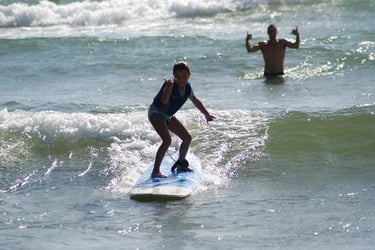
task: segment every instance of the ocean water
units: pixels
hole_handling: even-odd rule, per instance
[[[191,0],[184,1],[170,0],[27,1],[0,0],[0,225],[1,249],[372,249],[375,238],[375,90],[373,76],[375,65],[375,31],[373,25],[375,3],[371,0]],[[188,156],[201,161],[203,175],[201,185],[196,193],[184,200],[169,202],[142,203],[130,200],[128,193],[139,177],[153,162],[160,140],[147,119],[147,108],[166,77],[171,77],[173,63],[178,60],[187,60],[192,68],[191,83],[195,93],[217,119],[208,125],[189,101],[177,115],[194,137]],[[261,53],[247,54],[244,43],[246,32],[253,33],[253,42],[267,40],[266,27],[273,22],[279,29],[279,37],[295,39],[289,32],[298,25],[302,41],[298,50],[287,50],[285,65],[285,81],[281,84],[266,83],[262,77],[263,63]],[[175,136],[168,154],[175,154],[180,142]]]

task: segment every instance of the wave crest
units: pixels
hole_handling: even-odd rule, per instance
[[[191,17],[205,15],[213,15],[223,11],[231,10],[235,7],[231,0],[220,2],[211,0],[201,1],[191,0],[184,2],[174,0],[164,1],[153,1],[119,0],[108,0],[110,1],[97,2],[85,1],[59,5],[50,1],[42,1],[37,4],[16,3],[5,6],[0,6],[0,27],[40,27],[60,25],[77,26],[125,25],[129,20],[146,21],[169,18],[174,16],[181,17]]]

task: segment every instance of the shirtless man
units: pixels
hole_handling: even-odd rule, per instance
[[[251,40],[252,36],[251,34],[247,33],[246,40],[246,47],[248,52],[255,52],[261,49],[265,64],[264,71],[264,75],[266,78],[269,77],[280,76],[284,74],[284,62],[286,47],[295,49],[299,48],[300,39],[299,36],[298,28],[292,30],[292,34],[296,36],[296,41],[293,43],[284,39],[276,39],[277,29],[275,25],[272,24],[268,26],[267,32],[269,36],[269,40],[266,42],[260,42],[256,45],[251,45],[249,41]]]

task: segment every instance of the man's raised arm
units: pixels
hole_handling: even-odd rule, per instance
[[[246,48],[249,53],[251,52],[255,52],[259,50],[261,48],[257,45],[253,46],[250,44],[250,39],[251,41],[252,35],[248,33],[247,34],[245,41]]]

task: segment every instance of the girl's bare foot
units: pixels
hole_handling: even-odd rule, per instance
[[[151,178],[166,178],[168,177],[160,172],[157,173],[152,173]]]

